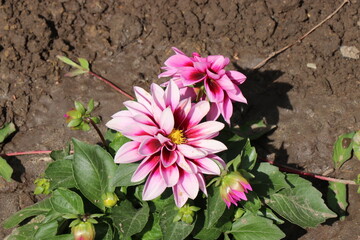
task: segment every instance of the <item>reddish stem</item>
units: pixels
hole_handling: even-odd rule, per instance
[[[30,151],[20,152],[8,153],[0,154],[0,156],[4,157],[17,156],[24,155],[41,154],[49,154],[53,151],[48,150],[44,150],[42,151]]]
[[[134,100],[135,98],[121,89],[121,88],[118,87],[108,80],[102,77],[91,71],[87,72],[91,75],[92,75],[102,81],[106,84],[108,85],[117,91],[131,100]]]
[[[304,176],[308,176],[322,180],[328,181],[331,182],[336,182],[351,185],[358,185],[354,182],[356,181],[348,180],[338,179],[315,174],[301,171],[287,166],[283,165],[267,159],[259,159],[261,160],[269,163],[278,167],[282,171],[290,173],[293,173]]]

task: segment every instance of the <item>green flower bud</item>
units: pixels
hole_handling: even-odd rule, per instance
[[[42,194],[49,194],[50,192],[50,180],[46,178],[37,178],[34,182],[34,183],[36,186],[34,192],[35,195]]]
[[[89,222],[80,222],[80,223],[76,225],[71,228],[71,231],[74,237],[74,240],[91,240],[95,239],[95,229],[93,224]]]
[[[188,205],[190,204],[185,204],[184,206],[179,209],[177,214],[173,220],[173,222],[176,222],[180,220],[188,224],[192,224],[194,220],[194,216],[196,211],[200,210],[200,208],[193,206]]]
[[[118,196],[114,193],[112,192],[108,192],[102,195],[103,203],[105,207],[110,208],[114,206],[119,200]]]

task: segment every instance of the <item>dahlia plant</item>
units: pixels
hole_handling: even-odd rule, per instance
[[[43,215],[16,229],[9,239],[155,239],[169,239],[173,240],[190,239],[257,239],[276,240],[285,236],[278,226],[287,221],[304,228],[313,227],[336,215],[325,205],[320,192],[313,187],[310,182],[294,174],[285,174],[269,163],[258,161],[256,151],[251,142],[270,129],[263,121],[240,124],[230,122],[233,111],[233,102],[247,103],[238,85],[242,84],[246,78],[242,73],[224,69],[231,61],[220,55],[201,56],[195,52],[190,58],[174,47],[175,54],[165,61],[164,72],[158,76],[171,78],[161,85],[152,83],[149,90],[134,86],[135,97],[123,103],[126,109],[118,111],[106,124],[108,128],[104,138],[97,125],[100,119],[90,116],[94,108],[93,100],[89,102],[87,111],[80,102],[75,102],[75,109],[68,112],[65,119],[72,130],[91,130],[92,126],[101,137],[102,146],[88,144],[74,138],[63,150],[53,151],[50,155],[53,160],[48,166],[41,181],[37,181],[36,193],[49,194],[43,200],[18,212],[4,222],[6,228],[14,227],[29,217]],[[81,66],[64,57],[58,57],[63,61],[82,70],[75,73],[92,73],[86,60],[80,58]],[[256,135],[248,134],[256,131]]]

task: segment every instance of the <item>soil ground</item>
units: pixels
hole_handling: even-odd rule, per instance
[[[56,55],[65,55],[71,58],[82,57],[91,61],[93,70],[130,93],[134,85],[146,88],[153,82],[161,83],[157,76],[164,61],[172,54],[171,47],[175,46],[189,54],[194,51],[204,54],[223,54],[231,59],[230,69],[236,69],[245,73],[248,78],[242,89],[249,102],[248,106],[238,106],[237,110],[244,109],[240,123],[248,120],[265,118],[268,123],[277,125],[277,129],[257,143],[260,156],[273,158],[277,161],[295,166],[306,171],[321,174],[332,168],[332,146],[338,135],[360,129],[360,75],[359,66],[360,60],[344,57],[340,50],[340,46],[353,46],[360,50],[360,0],[354,0],[347,4],[332,18],[299,43],[271,60],[259,70],[251,69],[272,52],[294,41],[331,13],[343,1],[277,0],[213,0],[155,1],[133,0],[116,1],[108,0],[45,0],[41,1],[1,0],[0,5],[0,126],[7,121],[14,121],[18,130],[10,140],[2,146],[2,152],[11,152],[60,149],[73,137],[93,143],[98,141],[95,131],[84,133],[68,130],[62,115],[71,108],[74,100],[86,102],[92,97],[99,103],[95,113],[102,116],[103,123],[108,121],[111,115],[123,107],[122,102],[127,99],[91,76],[63,77],[69,68],[57,60]],[[32,194],[34,178],[40,176],[50,159],[45,155],[6,158],[15,170],[13,183],[0,182],[0,222],[20,209],[36,202],[37,198]],[[297,228],[285,229],[289,239],[341,239],[345,240],[360,239],[360,195],[356,193],[356,188],[350,186],[348,215],[345,220],[328,223],[313,229],[302,230]],[[360,162],[353,159],[331,176],[353,180],[360,171]],[[11,231],[0,229],[0,239]],[[101,130],[106,131],[102,123]]]

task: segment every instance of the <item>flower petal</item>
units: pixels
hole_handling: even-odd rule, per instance
[[[175,203],[178,208],[180,208],[185,204],[188,199],[188,196],[181,185],[179,184],[177,184],[173,186],[173,190]]]
[[[179,74],[182,76],[184,85],[187,86],[192,85],[198,82],[203,81],[206,77],[207,76],[206,73],[198,71],[196,68],[192,67],[184,67],[179,70]]]
[[[167,187],[171,187],[178,183],[179,177],[179,170],[177,166],[175,165],[171,165],[173,166],[165,167],[160,166],[160,172],[167,186]]]
[[[206,184],[203,176],[201,173],[197,173],[196,176],[199,183],[199,187],[201,191],[202,190],[205,195],[207,196]]]
[[[206,157],[204,158],[193,160],[196,165],[198,166],[199,172],[206,174],[215,175],[220,175],[221,171],[219,167],[211,158]]]
[[[178,150],[186,157],[190,159],[193,159],[205,157],[207,154],[207,152],[201,149],[193,147],[189,145],[185,144],[179,144],[181,145],[177,145]]]
[[[243,74],[237,71],[226,71],[226,73],[225,74],[233,81],[238,85],[242,84],[246,79],[246,76]]]
[[[135,162],[144,158],[144,156],[143,156],[138,153],[138,150],[140,143],[141,142],[131,141],[122,145],[118,151],[117,152],[114,158],[115,163],[128,163]]]
[[[134,89],[135,94],[137,101],[143,105],[149,110],[151,109],[151,102],[152,96],[146,91],[143,88],[135,86]]]
[[[218,83],[214,80],[210,79],[206,79],[204,85],[205,86],[206,94],[211,102],[222,102],[224,97],[224,91]]]
[[[208,121],[215,120],[220,116],[220,110],[218,106],[218,103],[211,103],[210,105],[210,109],[208,115],[207,113],[206,118]]]
[[[176,153],[178,154],[177,165],[182,169],[187,172],[192,173],[196,173],[197,171],[197,167],[196,165],[191,163],[191,161],[186,160],[182,154],[180,153]]]
[[[159,156],[157,155],[152,155],[143,160],[134,173],[131,179],[131,182],[138,182],[144,179],[158,164],[160,160]]]
[[[153,101],[151,102],[155,102],[156,105],[162,110],[163,110],[167,107],[165,105],[164,94],[164,90],[158,85],[154,83],[152,83],[150,88],[151,88],[152,97]]]
[[[215,72],[217,73],[218,72],[222,69],[227,65],[228,65],[229,61],[230,61],[229,58],[225,58],[224,56],[220,55],[211,55],[207,57],[207,60],[212,63],[211,65],[211,69]]]
[[[195,174],[193,174],[185,172],[181,172],[181,175],[179,181],[180,184],[189,197],[189,198],[194,199],[195,199],[198,193],[199,189],[199,183],[197,178]]]
[[[190,58],[185,55],[181,54],[177,54],[168,58],[164,63],[167,66],[175,68],[183,67],[188,66],[192,66],[193,62]]]
[[[172,165],[176,162],[178,158],[178,153],[177,155],[176,151],[170,151],[165,147],[163,147],[161,151],[161,153],[160,158],[162,163],[164,167],[168,167]]]
[[[140,145],[138,150],[140,155],[146,156],[151,155],[159,151],[162,145],[161,144],[158,139],[153,137],[150,137],[142,141]]]
[[[229,97],[225,96],[224,99],[225,100],[221,103],[219,103],[220,109],[220,111],[223,116],[225,121],[229,124],[230,124],[230,119],[233,113],[233,106],[231,101]]]
[[[168,108],[170,106],[172,111],[174,111],[178,105],[180,100],[180,92],[178,86],[172,81],[171,80],[165,91],[165,96],[164,94],[165,100],[165,104]]]
[[[217,140],[211,139],[200,139],[202,140],[192,141],[187,144],[191,144],[191,146],[193,146],[202,150],[204,150],[209,154],[217,153],[222,151],[227,150],[227,147],[221,142]]]
[[[146,181],[143,191],[142,198],[145,201],[151,200],[161,195],[166,188],[166,184],[162,176],[161,176],[159,168],[154,169]]]
[[[166,133],[164,134],[169,135],[172,131],[174,128],[174,117],[172,112],[170,108],[166,108],[162,113],[160,119],[160,129],[161,129]]]
[[[206,139],[223,129],[225,125],[223,123],[216,121],[207,121],[205,122],[204,122],[194,126],[191,128],[185,131],[185,135],[187,136],[188,142],[189,142],[201,139]]]
[[[206,115],[209,112],[210,106],[209,102],[205,101],[201,101],[192,106],[192,107],[186,118],[182,124],[182,126],[184,129],[188,129],[198,124]]]
[[[133,118],[129,117],[118,117],[113,119],[112,119],[106,123],[106,126],[111,129],[115,130],[122,133],[125,136],[133,140],[141,141],[143,139],[149,137],[149,134],[142,129],[139,125]]]
[[[133,116],[139,114],[143,114],[150,115],[151,113],[144,105],[138,102],[134,101],[126,101],[123,103],[126,108],[130,111]]]

